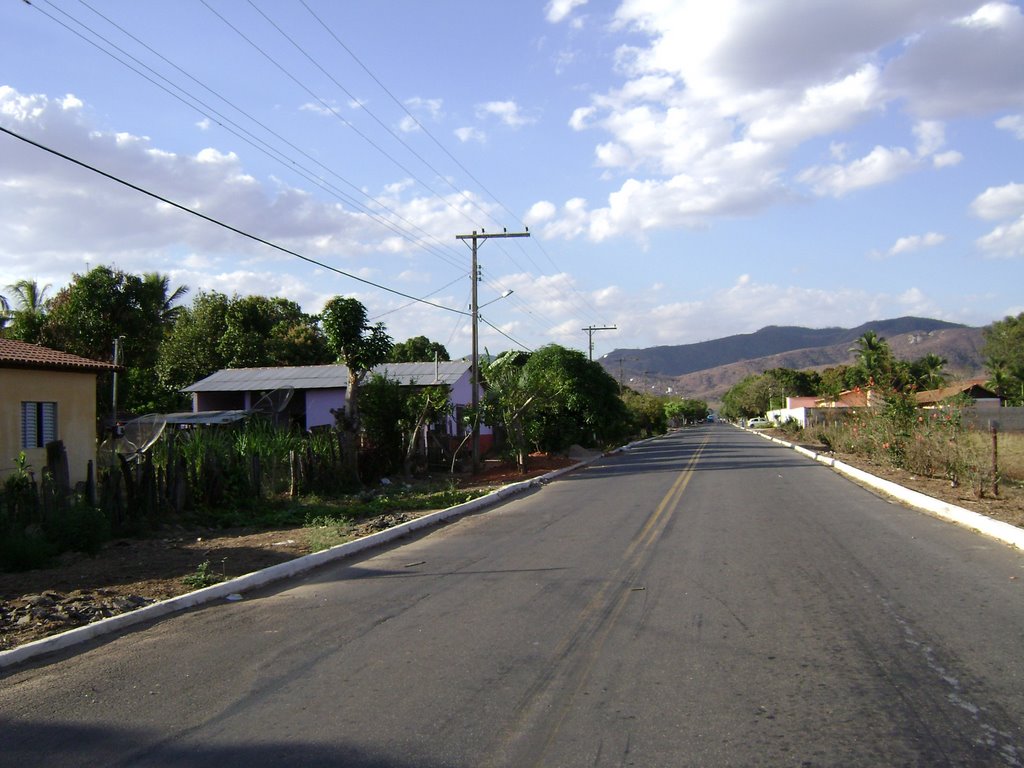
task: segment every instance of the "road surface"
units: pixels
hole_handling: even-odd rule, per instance
[[[809,459],[725,425],[708,425],[667,436],[592,465],[502,505],[394,546],[315,571],[301,579],[176,616],[0,675],[0,765],[184,766],[327,765],[412,768],[453,766],[1024,766],[1024,554],[880,498]]]

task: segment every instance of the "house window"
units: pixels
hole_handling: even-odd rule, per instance
[[[21,402],[21,448],[40,448],[57,439],[57,402]]]

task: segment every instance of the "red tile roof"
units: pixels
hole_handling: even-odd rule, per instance
[[[110,363],[93,360],[41,346],[8,339],[0,338],[0,368],[13,368],[101,372],[113,370],[117,367]]]

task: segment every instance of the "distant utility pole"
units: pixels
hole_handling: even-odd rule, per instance
[[[456,240],[471,240],[472,259],[471,276],[472,357],[472,407],[473,413],[472,436],[472,470],[474,474],[479,471],[480,463],[479,381],[478,318],[478,293],[479,271],[477,260],[478,242],[494,238],[530,237],[529,230],[521,233],[508,233],[506,229],[499,233],[488,234],[481,228],[480,232],[474,231],[467,235],[456,235]]]
[[[591,325],[581,330],[588,332],[589,346],[589,358],[592,362],[594,349],[593,338],[593,334],[595,331],[608,330],[617,330],[617,325],[607,326],[595,326]]]

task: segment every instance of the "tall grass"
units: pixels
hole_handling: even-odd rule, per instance
[[[993,484],[990,435],[968,430],[963,418],[964,403],[960,401],[951,402],[938,409],[916,409],[908,396],[895,395],[881,407],[853,409],[841,420],[818,431],[818,437],[833,450],[859,455],[877,464],[906,470],[920,476],[948,479],[951,484],[972,487],[980,496]],[[1021,471],[1024,460],[1024,438],[1014,435],[1010,441],[1001,435],[998,472],[1000,478],[1024,477]]]

